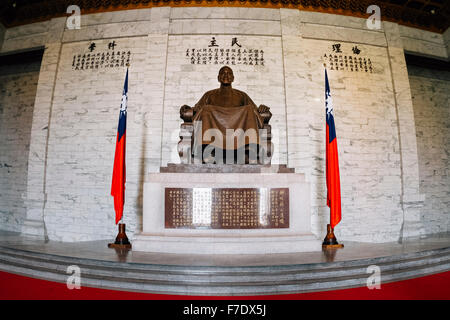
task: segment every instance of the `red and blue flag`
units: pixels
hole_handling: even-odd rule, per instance
[[[341,202],[340,181],[338,157],[338,152],[334,116],[333,104],[330,92],[330,88],[326,68],[325,71],[325,95],[326,117],[326,174],[327,196],[327,204],[330,209],[330,224],[333,229],[341,220]]]
[[[113,174],[112,179],[111,194],[114,198],[114,207],[116,214],[116,225],[122,219],[124,206],[125,194],[126,170],[125,156],[126,152],[126,127],[127,111],[128,89],[128,68],[127,70],[124,85],[122,98],[119,117],[114,163]]]

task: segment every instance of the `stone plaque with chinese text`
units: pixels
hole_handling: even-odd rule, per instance
[[[289,192],[288,188],[165,188],[165,228],[181,228],[230,229],[252,229],[275,228],[289,228]]]

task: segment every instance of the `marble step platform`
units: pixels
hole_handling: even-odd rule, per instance
[[[73,244],[25,240],[16,235],[0,245],[0,270],[48,280],[66,283],[68,277],[67,266],[76,265],[81,268],[81,286],[153,293],[212,296],[229,295],[261,295],[295,293],[330,290],[366,286],[369,275],[368,266],[377,265],[381,271],[381,284],[388,282],[412,278],[450,270],[450,235],[432,240],[415,240],[420,242],[381,244],[346,243],[346,248],[335,251],[293,254],[253,255],[174,255],[108,250],[105,241],[86,242]]]
[[[225,234],[205,236],[198,234],[193,235],[185,234],[184,236],[174,233],[170,235],[157,235],[141,233],[134,236],[133,241],[134,245],[133,250],[160,253],[196,253],[216,255],[219,254],[231,254],[235,253],[244,254],[264,254],[320,251],[322,247],[322,243],[312,234],[284,235],[280,236],[272,231],[272,233],[255,235],[256,234],[235,237],[233,234]],[[258,232],[260,230],[250,230]]]

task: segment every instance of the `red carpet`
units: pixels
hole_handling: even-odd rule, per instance
[[[370,290],[366,287],[310,293],[263,296],[225,297],[212,297],[168,295],[127,292],[86,287],[69,290],[65,284],[26,277],[0,271],[0,300],[19,300],[23,299],[34,300],[95,300],[99,299],[106,300],[219,300],[325,300],[333,299],[340,300],[423,300],[450,300],[450,271],[442,273],[408,280],[382,284],[380,289],[374,289]]]

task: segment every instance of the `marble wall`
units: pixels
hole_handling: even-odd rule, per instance
[[[419,158],[420,190],[426,197],[421,219],[424,223],[426,233],[448,232],[450,225],[449,221],[450,195],[450,113],[449,107],[450,103],[450,72],[420,68],[412,66],[408,68],[414,109],[414,115],[416,123],[417,143]]]
[[[230,61],[235,77],[233,87],[247,93],[257,106],[263,104],[269,106],[273,115],[271,120],[272,130],[274,137],[275,150],[273,158],[273,163],[286,163],[287,159],[286,142],[286,108],[284,96],[283,58],[282,54],[281,37],[268,35],[244,36],[235,37],[241,47],[231,46],[233,39],[232,35],[215,34],[213,35],[219,47],[209,47],[212,37],[206,37],[202,35],[177,35],[169,35],[168,46],[163,124],[164,129],[162,145],[162,165],[166,166],[168,162],[176,163],[180,162],[176,146],[179,140],[180,121],[179,114],[179,108],[185,104],[194,106],[206,91],[218,88],[220,84],[217,79],[219,69],[226,63],[221,64],[226,58],[226,52],[221,56],[220,49],[229,50]],[[195,64],[191,64],[192,48],[195,55],[198,50],[211,49],[213,62],[209,64],[209,57],[204,65],[201,57],[199,65],[196,57]],[[263,57],[264,62],[258,61],[258,65],[254,65],[254,52],[258,51],[258,57]],[[241,54],[241,59],[247,58],[252,65],[242,64],[238,60]],[[214,63],[214,49],[218,49],[218,55],[217,64]],[[264,51],[262,56],[260,50]],[[247,51],[251,51],[251,56]],[[238,50],[242,51],[239,55]]]
[[[0,220],[1,230],[20,231],[26,216],[26,208],[25,204],[27,185],[27,167],[29,151],[31,126],[33,115],[33,109],[39,74],[39,61],[34,63],[24,63],[11,66],[0,66],[0,136],[2,137],[0,145]]]
[[[158,172],[161,165],[179,161],[176,150],[180,122],[178,110],[182,104],[194,105],[205,91],[218,87],[217,73],[222,63],[209,60],[191,63],[190,50],[228,49],[231,56],[239,46],[233,44],[233,38],[241,45],[240,49],[264,51],[264,65],[230,63],[235,73],[234,87],[247,92],[257,105],[265,104],[272,108],[276,152],[273,163],[281,163],[304,173],[311,186],[311,217],[313,232],[322,237],[329,217],[325,199],[324,154],[325,145],[324,62],[327,66],[335,111],[343,195],[343,219],[335,232],[340,239],[378,242],[396,240],[404,236],[439,230],[436,225],[449,219],[437,210],[433,219],[423,219],[422,211],[427,193],[420,183],[423,172],[419,154],[422,150],[416,140],[416,131],[421,132],[415,121],[404,51],[447,59],[448,42],[443,35],[400,26],[385,21],[379,30],[368,30],[365,19],[288,9],[214,8],[157,8],[82,15],[80,30],[67,30],[64,18],[7,29],[1,53],[45,46],[32,119],[24,220],[22,232],[64,241],[106,239],[115,236],[113,201],[109,195],[119,107],[126,68],[120,64],[107,67],[77,68],[78,55],[131,52],[127,138],[127,187],[124,219],[130,235],[142,229],[142,183],[147,172]],[[218,47],[212,46],[213,37]]]
[[[400,205],[401,189],[401,178],[397,119],[391,74],[387,49],[382,47],[358,44],[361,54],[370,57],[373,67],[373,72],[342,70],[328,70],[328,74],[335,113],[335,120],[339,153],[343,213],[345,217],[339,227],[339,236],[343,238],[363,240],[366,234],[375,229],[379,232],[371,238],[381,240],[389,237],[400,229],[402,214]],[[289,93],[299,100],[289,105],[287,117],[288,121],[289,161],[288,165],[306,173],[312,192],[312,212],[313,230],[319,234],[327,220],[329,210],[326,204],[326,188],[324,172],[325,164],[325,145],[324,140],[325,118],[323,93],[324,73],[322,66],[323,57],[317,53],[327,52],[334,42],[323,40],[304,39],[295,51],[296,58],[292,58],[287,53],[286,58],[296,61],[297,65],[294,70],[298,70],[288,83],[297,84]],[[348,53],[356,43],[343,43],[341,49]]]
[[[99,69],[76,70],[72,65],[74,55],[90,53],[88,48],[92,42],[81,41],[62,44],[53,97],[48,140],[47,162],[48,170],[46,176],[46,194],[45,221],[49,238],[78,241],[89,235],[99,239],[107,237],[116,228],[107,221],[114,221],[114,210],[110,210],[112,197],[109,196],[119,110],[125,76],[125,67],[116,66]],[[121,53],[132,51],[132,70],[130,74],[129,99],[129,112],[127,122],[127,176],[125,213],[133,213],[132,219],[125,219],[131,231],[136,228],[136,214],[141,212],[142,203],[140,193],[144,176],[142,160],[146,129],[144,115],[147,111],[147,105],[143,96],[145,85],[142,74],[137,70],[144,70],[147,57],[147,45],[145,37],[133,37],[116,41]],[[112,53],[108,48],[109,40],[95,40],[97,52]],[[64,230],[60,226],[70,226]]]

